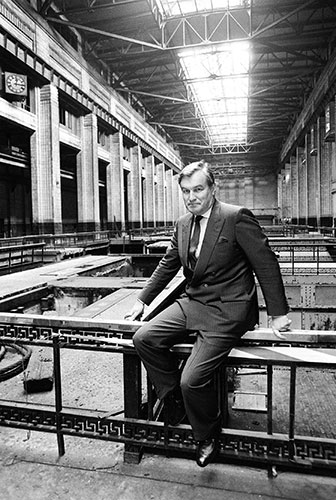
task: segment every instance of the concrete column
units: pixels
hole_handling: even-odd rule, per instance
[[[175,201],[173,193],[173,170],[169,168],[166,172],[166,196],[167,200],[166,207],[166,225],[172,225],[174,220],[174,207]]]
[[[148,156],[144,157],[142,162],[141,177],[141,183],[142,187],[141,191],[142,195],[142,227],[147,229],[148,225],[147,221],[148,211],[148,207],[147,203],[148,197],[147,173],[147,162]]]
[[[244,204],[247,208],[252,209],[254,208],[254,187],[253,178],[251,177],[246,177],[244,181],[245,198],[245,202]]]
[[[142,162],[142,158],[140,146],[137,145],[132,148],[130,182],[129,212],[129,220],[131,228],[138,228],[142,227],[142,199],[141,180]]]
[[[324,117],[319,117],[317,120],[317,153],[315,165],[315,195],[316,217],[316,221],[317,227],[321,225],[322,202],[321,195],[321,178],[322,156],[323,138],[325,133],[324,130],[325,122]]]
[[[283,183],[283,171],[282,171],[278,174],[277,179],[277,201],[279,212],[278,210],[278,215],[279,219],[283,220],[283,189],[282,191]]]
[[[331,171],[331,203],[332,221],[332,225],[336,227],[336,144],[334,141],[332,144]],[[334,122],[335,120],[334,127],[336,131],[336,113],[335,111]],[[334,231],[334,236],[336,235],[336,231]],[[335,101],[336,103],[336,99],[335,97]]]
[[[165,222],[165,184],[164,169],[165,167],[163,163],[157,164],[157,226],[164,226]]]
[[[283,216],[286,218],[291,218],[292,215],[291,210],[291,167],[290,163],[286,163],[284,171],[284,175],[283,194],[284,194],[283,201]]]
[[[307,194],[308,189],[307,184],[308,181],[307,176],[307,168],[308,146],[308,136],[306,133],[305,138],[305,148],[298,148],[299,152],[299,167],[298,180],[299,202],[299,224],[303,225],[308,224],[308,199]]]
[[[320,173],[321,185],[320,189],[321,195],[321,221],[320,219],[321,226],[332,226],[332,205],[331,184],[332,168],[333,148],[334,142],[324,141],[325,125],[323,128],[323,134],[321,133],[321,169]]]
[[[115,134],[108,136],[109,140],[110,162],[107,167],[106,175],[107,181],[107,201],[108,223],[108,228],[114,230],[125,230],[124,203],[124,198],[123,194],[124,190],[123,181],[123,148],[122,133],[116,132]]]
[[[224,202],[226,202],[227,201],[225,195],[225,180],[219,176],[216,179],[216,197],[220,200]],[[244,194],[244,201],[245,199],[245,192]]]
[[[290,212],[290,217],[293,224],[298,224],[299,212],[298,205],[299,201],[298,182],[298,165],[299,157],[297,149],[296,151],[296,155],[290,158],[290,208],[289,206]]]
[[[228,190],[228,195],[227,199],[228,203],[234,204],[237,203],[236,198],[236,181],[232,179],[230,179],[227,184]]]
[[[174,203],[173,222],[175,223],[178,218],[185,212],[184,205],[182,197],[180,188],[178,182],[178,174],[174,174],[173,177],[172,182],[172,186],[174,199]]]
[[[238,187],[238,205],[243,206],[245,206],[245,183],[244,178],[239,178],[237,179]]]
[[[284,167],[281,172],[282,174],[282,183],[281,187],[282,199],[282,220],[288,216],[287,211],[287,193],[286,176],[286,172],[285,167]]]
[[[331,171],[331,203],[332,221],[332,225],[336,227],[336,144],[334,141],[332,144]],[[335,114],[335,123],[336,121],[336,112]],[[334,236],[336,235],[336,231],[334,231]],[[336,122],[335,124],[335,131],[336,129]]]
[[[145,185],[146,187],[144,195],[144,222],[147,227],[154,227],[156,218],[155,213],[154,192],[154,157],[151,155],[145,158],[145,164],[146,178]]]
[[[54,234],[62,232],[60,161],[59,126],[59,114],[58,89],[53,85],[45,85],[37,93],[36,112],[37,126],[36,131],[31,137],[31,172],[32,194],[32,210],[33,232],[37,234],[49,233]]]
[[[316,208],[315,193],[316,185],[315,187],[316,180],[315,176],[316,164],[316,156],[312,155],[311,154],[313,144],[312,143],[312,138],[309,134],[308,145],[308,151],[309,153],[307,157],[307,194],[308,216],[308,224],[311,225],[316,226]]]
[[[78,226],[80,231],[95,231],[100,229],[99,198],[99,180],[98,157],[97,128],[97,117],[93,114],[87,114],[81,120],[81,151],[77,156],[77,178],[78,200]]]

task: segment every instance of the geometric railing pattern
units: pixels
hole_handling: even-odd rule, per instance
[[[45,317],[13,316],[7,314],[0,318],[0,342],[34,345],[48,345],[53,347],[55,398],[55,405],[35,405],[31,403],[0,400],[0,426],[56,433],[59,455],[65,454],[64,436],[76,436],[125,443],[125,460],[138,462],[143,450],[153,451],[188,456],[195,452],[195,442],[189,425],[169,426],[164,421],[149,419],[148,415],[152,415],[152,407],[145,414],[141,399],[141,371],[140,362],[132,346],[131,338],[141,322],[122,322],[114,323]],[[289,434],[273,434],[271,421],[272,409],[268,410],[269,419],[267,432],[248,431],[223,427],[220,437],[219,461],[238,461],[297,469],[308,468],[317,472],[321,470],[335,472],[336,468],[336,440],[317,437],[295,435],[294,430],[295,408],[295,377],[297,364],[293,358],[290,368]],[[60,353],[61,349],[88,349],[98,351],[119,352],[124,358],[124,416],[103,414],[97,410],[63,407],[62,400],[62,380],[60,364]],[[267,362],[268,382],[269,389],[271,384],[273,366],[280,363],[275,359]],[[246,359],[233,357],[229,363],[248,366],[251,361],[246,355]],[[336,369],[336,358],[326,364],[320,363],[326,368]],[[252,359],[253,365],[265,366],[265,360]]]

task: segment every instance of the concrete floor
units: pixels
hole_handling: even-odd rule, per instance
[[[66,438],[66,453],[60,460],[57,455],[56,436],[52,435],[0,427],[0,500],[52,500],[56,499],[79,500],[249,500],[259,499],[318,500],[332,500],[336,498],[336,478],[283,471],[278,471],[277,477],[270,478],[266,469],[262,469],[230,464],[211,464],[202,470],[192,460],[145,454],[139,465],[123,464],[123,446],[109,443],[77,438]]]
[[[57,499],[78,500],[225,500],[285,499],[292,500],[336,500],[336,478],[283,471],[278,470],[278,477],[270,478],[267,470],[231,464],[212,464],[201,470],[193,460],[150,455],[145,455],[139,465],[123,464],[123,445],[81,438],[65,437],[66,454],[60,459],[57,454],[56,436],[52,434],[0,427],[0,500],[52,500]],[[101,355],[99,363],[89,363],[91,354],[84,352],[81,357],[68,352],[63,357],[64,375],[68,382],[64,388],[64,405],[75,402],[79,407],[100,408],[110,411],[119,409],[122,391],[118,376],[121,366],[120,356]],[[42,269],[0,278],[1,289],[0,296],[7,296],[16,291],[39,285],[61,277],[75,276],[79,269],[91,263],[91,258],[81,258],[69,263],[62,263]],[[18,376],[0,384],[1,396],[5,399],[32,400],[36,403],[48,404],[53,398],[53,392],[37,394],[28,397],[22,390],[22,377]],[[81,370],[86,370],[90,365],[90,378],[84,377]],[[66,369],[71,371],[71,376],[66,377]]]

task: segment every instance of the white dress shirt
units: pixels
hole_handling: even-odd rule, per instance
[[[200,221],[200,234],[198,246],[197,246],[195,254],[196,258],[198,258],[200,253],[200,250],[202,246],[207,226],[209,218],[211,213],[212,207],[209,210],[202,215],[202,219]],[[194,228],[193,226],[193,230],[194,232]]]

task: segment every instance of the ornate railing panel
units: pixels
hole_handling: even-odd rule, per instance
[[[0,315],[0,341],[6,343],[17,343],[52,346],[54,363],[55,405],[39,405],[26,402],[0,400],[0,426],[54,433],[57,435],[59,455],[65,454],[64,436],[75,436],[125,443],[125,460],[138,462],[143,449],[188,456],[194,453],[195,445],[190,425],[168,426],[161,412],[153,411],[153,405],[159,405],[155,398],[144,411],[141,395],[141,365],[132,345],[131,337],[141,323],[121,321],[116,323],[37,316]],[[273,335],[266,328],[259,331],[249,332],[244,336],[246,346],[233,353],[228,362],[234,366],[267,366],[267,378],[269,393],[269,406],[267,412],[267,431],[262,432],[228,428],[224,423],[220,437],[219,461],[231,460],[282,466],[298,469],[307,468],[316,471],[336,471],[336,439],[295,435],[296,366],[310,366],[309,358],[319,348],[319,359],[313,359],[311,366],[336,369],[336,352],[330,347],[336,340],[336,332],[298,331],[292,332],[292,343],[303,347],[292,349],[293,355],[286,354],[291,348],[282,347],[281,356],[267,357]],[[98,352],[110,352],[122,354],[124,362],[124,417],[120,416],[121,412],[113,414],[96,410],[64,407],[62,400],[62,382],[60,352],[64,349],[87,349]],[[289,366],[290,373],[288,434],[273,433],[272,425],[272,366]],[[178,356],[186,357],[191,345],[182,345],[175,348]],[[252,354],[256,343],[258,356]],[[262,344],[268,345],[264,352]],[[275,347],[274,353],[281,352]],[[222,382],[226,377],[219,377]]]

